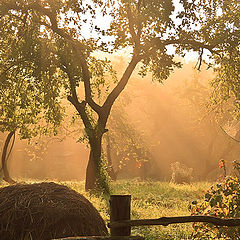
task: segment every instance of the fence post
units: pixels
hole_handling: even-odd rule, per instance
[[[110,222],[125,220],[130,220],[131,207],[131,195],[111,195],[110,198]],[[130,236],[131,234],[131,227],[120,227],[118,228],[111,228],[110,230],[111,236]]]

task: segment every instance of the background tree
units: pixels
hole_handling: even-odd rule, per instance
[[[18,51],[21,51],[23,55],[29,56],[29,49],[30,45],[20,39],[15,38],[15,30],[13,19],[10,19],[0,26],[0,31],[1,35],[0,40],[1,49],[0,54],[0,129],[1,133],[8,133],[3,147],[1,160],[2,164],[3,178],[8,182],[12,183],[15,181],[10,177],[7,165],[7,159],[8,159],[15,141],[15,132],[19,135],[20,139],[29,139],[39,134],[56,133],[56,128],[59,124],[62,118],[62,113],[59,100],[54,97],[56,94],[56,89],[47,93],[42,90],[48,86],[46,86],[37,84],[33,79],[32,75],[35,70],[27,67],[32,64],[31,62],[18,55]],[[10,146],[12,140],[12,146]]]
[[[138,131],[135,126],[135,118],[133,122],[131,121],[125,108],[129,108],[127,103],[131,100],[129,95],[125,94],[115,105],[111,113],[107,126],[109,130],[104,139],[106,156],[108,163],[109,174],[115,181],[118,175],[141,177],[143,179],[145,179],[151,175],[151,166],[154,165],[154,160],[151,154],[151,147],[146,143],[145,138],[146,133],[144,130]]]
[[[204,14],[208,19],[202,19],[201,35],[205,41],[206,41],[217,50],[218,54],[212,55],[210,57],[209,66],[212,66],[216,74],[216,78],[212,82],[213,90],[212,99],[214,102],[218,112],[221,110],[221,107],[225,108],[224,112],[232,113],[234,117],[239,119],[239,93],[240,67],[239,63],[240,59],[240,25],[239,21],[240,13],[240,5],[239,1],[230,1],[228,0],[220,1],[208,0],[209,5],[204,7]]]
[[[226,103],[224,108],[212,103],[211,94],[212,89],[210,85],[211,81],[215,78],[215,75],[205,71],[198,72],[195,70],[191,80],[185,81],[182,85],[173,90],[173,94],[177,97],[179,104],[184,110],[184,114],[190,121],[189,127],[188,131],[199,140],[198,145],[199,150],[203,153],[202,163],[198,170],[202,179],[209,178],[215,172],[215,178],[216,176],[216,169],[218,169],[218,162],[223,159],[232,161],[237,152],[233,149],[238,144],[229,136],[228,136],[226,131],[236,132],[237,125],[232,116],[229,112]]]
[[[187,50],[193,50],[199,52],[199,68],[202,62],[204,48],[212,56],[211,60],[220,66],[219,74],[226,71],[223,59],[230,54],[233,48],[228,46],[236,32],[232,35],[219,35],[224,25],[217,25],[219,7],[225,13],[235,16],[239,4],[237,0],[230,3],[226,1],[203,1],[199,3],[184,1],[180,1],[181,6],[180,11],[176,10],[172,1],[160,1],[156,0],[144,1],[132,1],[128,0],[116,1],[94,1],[95,4],[78,1],[54,1],[48,0],[40,2],[29,0],[24,1],[0,0],[1,27],[3,26],[1,35],[8,35],[10,39],[14,38],[16,49],[11,41],[7,42],[12,52],[16,52],[12,62],[17,69],[21,60],[26,63],[24,72],[30,72],[35,84],[48,87],[42,89],[45,94],[55,100],[57,96],[52,98],[52,89],[58,89],[58,96],[63,88],[60,81],[64,80],[64,86],[67,98],[75,107],[83,122],[91,150],[86,175],[86,190],[99,188],[108,193],[108,188],[102,173],[102,139],[112,106],[127,84],[137,64],[141,63],[140,75],[145,76],[148,71],[152,72],[153,79],[160,82],[167,78],[175,67],[180,67],[181,63],[174,61],[174,55],[168,52],[168,46],[172,45],[176,47],[176,52],[183,56]],[[114,79],[114,73],[108,61],[99,60],[92,54],[98,50],[111,52],[128,47],[130,53],[128,65],[120,78],[104,100],[99,101],[98,95],[106,84],[106,77],[108,72]],[[81,34],[82,25],[87,21],[86,16],[88,12],[96,19],[99,8],[102,16],[109,14],[112,18],[110,31],[102,31],[94,20],[89,19],[92,30],[99,30],[99,39],[93,39],[85,40]],[[102,35],[113,37],[113,41],[107,45],[102,42]],[[77,91],[83,87],[83,98]],[[8,34],[7,29],[11,29],[13,31]],[[225,6],[232,6],[230,10]],[[239,21],[234,18],[234,23]]]

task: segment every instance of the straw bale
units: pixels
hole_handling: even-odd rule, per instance
[[[46,240],[56,238],[79,236],[107,236],[107,229],[105,224],[99,213],[89,201],[80,194],[66,186],[61,185],[51,182],[42,182],[44,183],[26,184],[18,184],[0,188],[0,240]]]

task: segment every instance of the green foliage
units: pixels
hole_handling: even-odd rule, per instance
[[[106,196],[104,197],[108,197],[110,194],[110,178],[107,172],[107,169],[106,160],[102,157],[97,166],[98,169],[97,174],[97,188],[93,190],[94,193],[97,194],[95,193],[102,195],[102,194]]]
[[[181,67],[181,63],[174,59],[174,55],[168,54],[165,42],[160,40],[166,36],[170,38],[171,34],[174,30],[174,24],[171,17],[174,11],[174,5],[172,1],[158,1],[154,0],[148,1],[137,1],[121,0],[113,8],[112,12],[117,12],[120,14],[113,14],[113,21],[109,30],[107,31],[109,35],[115,37],[114,50],[123,49],[121,48],[129,47],[133,48],[133,53],[143,55],[141,68],[139,73],[143,78],[149,72],[151,72],[154,80],[161,82],[169,77],[170,74],[175,67]]]
[[[100,133],[97,129],[105,130],[97,121],[96,110],[94,106],[101,107],[96,104],[93,99],[98,100],[102,97],[102,92],[106,92],[112,79],[116,82],[115,73],[108,60],[99,60],[90,54],[96,49],[96,40],[84,40],[79,37],[82,24],[82,14],[95,14],[93,7],[89,4],[83,4],[78,1],[56,1],[36,2],[19,0],[19,1],[0,1],[0,42],[2,48],[0,52],[1,100],[4,104],[0,107],[0,119],[2,131],[7,131],[19,129],[20,137],[27,138],[35,137],[38,133],[45,134],[50,131],[56,134],[56,129],[63,117],[63,110],[61,103],[63,97],[67,97],[69,101],[73,104],[84,123],[88,140],[93,137],[97,137]],[[84,95],[78,91],[81,86],[85,87]],[[110,77],[108,82],[106,78],[107,73]],[[97,136],[90,135],[95,133]],[[70,26],[73,23],[74,27]]]
[[[97,59],[94,57],[90,57],[89,60],[89,69],[91,73],[92,80],[91,85],[92,89],[96,96],[95,97],[100,103],[103,102],[106,97],[109,93],[111,84],[116,84],[117,82],[116,72],[113,68],[110,61],[106,59],[102,60]]]
[[[206,192],[204,201],[196,202],[194,201],[190,206],[193,215],[205,215],[218,217],[226,219],[227,218],[240,218],[240,208],[239,210],[240,202],[240,178],[231,176],[226,176],[220,181],[214,185],[208,190]],[[223,227],[217,226],[210,224],[194,224],[194,239],[239,239],[240,229],[239,227]],[[236,167],[239,167],[239,164],[235,163]],[[224,167],[221,163],[219,167]]]
[[[13,13],[10,15],[3,15],[0,20],[0,43],[1,47],[0,56],[0,123],[0,131],[14,131],[19,130],[19,134],[21,138],[30,138],[35,136],[40,132],[43,134],[51,131],[55,132],[55,127],[58,126],[62,118],[62,109],[60,105],[60,85],[58,76],[55,72],[52,63],[54,58],[48,52],[50,46],[46,35],[39,39],[38,34],[39,28],[35,28],[33,22],[24,28],[26,22],[19,21],[18,16]],[[53,85],[49,84],[52,80],[55,84]],[[27,17],[23,12],[23,17]]]
[[[240,18],[240,4],[238,0],[230,1],[226,0],[224,1],[209,1],[211,7],[207,7],[208,20],[203,27],[204,38],[209,41],[210,44],[218,45],[219,53],[214,58],[215,65],[214,69],[217,75],[215,79],[213,80],[212,85],[214,89],[212,96],[215,104],[225,108],[229,112],[236,118],[239,118],[240,108],[239,96],[240,88],[239,90],[240,82],[240,68],[239,64],[240,58],[240,33],[239,27],[240,27],[238,19]],[[212,13],[216,10],[215,14]]]

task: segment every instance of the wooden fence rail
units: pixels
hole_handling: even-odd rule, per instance
[[[236,226],[240,226],[240,219],[230,218],[232,219],[223,219],[211,216],[190,216],[168,217],[163,217],[156,219],[150,219],[130,220],[130,216],[131,208],[130,210],[131,202],[131,195],[112,195],[110,198],[110,222],[108,225],[111,231],[111,236],[131,236],[131,226],[157,225],[161,225],[166,226],[170,224],[183,223],[195,222],[210,223],[219,226],[229,226],[227,227]]]
[[[170,224],[182,223],[197,222],[211,223],[218,226],[229,226],[227,227],[234,226],[240,226],[240,219],[232,219],[234,218],[228,219],[221,219],[216,217],[208,216],[204,216],[206,215],[202,216],[189,216],[169,217],[163,217],[156,219],[149,219],[131,220],[127,220],[111,222],[108,225],[109,228],[119,228],[136,226],[153,225],[158,225],[167,226]]]

